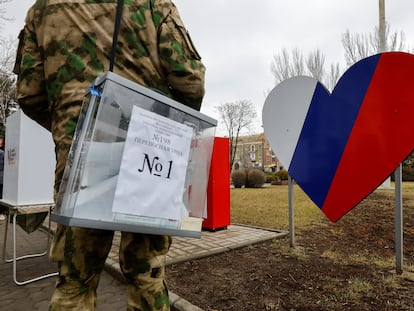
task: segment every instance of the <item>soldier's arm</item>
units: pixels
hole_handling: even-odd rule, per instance
[[[47,129],[51,130],[51,120],[45,83],[42,51],[38,43],[33,23],[31,22],[33,13],[30,10],[26,18],[26,23],[24,28],[19,35],[19,44],[16,56],[16,61],[14,71],[18,76],[17,81],[17,100],[21,108],[27,116],[31,118]]]
[[[159,53],[164,72],[173,96],[177,100],[182,103],[195,109],[200,110],[202,99],[205,93],[204,84],[205,68],[198,53],[193,44],[191,39],[182,22],[178,12],[173,4],[171,9],[159,29]]]

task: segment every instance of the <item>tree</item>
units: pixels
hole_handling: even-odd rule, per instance
[[[4,4],[13,1],[11,0],[0,0],[0,21],[10,21],[13,19],[6,16],[6,10],[1,6]],[[0,25],[1,27],[1,23]]]
[[[15,76],[12,71],[12,69],[14,62],[16,47],[16,41],[9,39],[0,39],[0,137],[4,136],[6,118],[17,109],[18,106],[15,98],[16,92],[15,83],[16,81]]]
[[[237,145],[240,132],[250,127],[257,116],[256,110],[251,101],[245,100],[241,100],[231,103],[227,103],[221,104],[216,107],[220,117],[220,121],[223,122],[227,130],[230,142],[230,171],[232,170],[236,153]]]
[[[18,105],[15,99],[15,76],[12,71],[12,68],[14,63],[17,44],[16,40],[12,39],[5,39],[0,36],[0,137],[4,137],[5,126],[6,118],[17,109]],[[3,27],[4,23],[14,19],[7,17],[7,10],[2,6],[6,3],[14,1],[12,0],[0,0],[0,29]]]
[[[15,79],[7,75],[0,74],[0,137],[4,137],[5,130],[6,118],[11,114],[17,110],[18,105],[15,99],[16,92],[15,83]]]
[[[324,68],[325,64],[325,55],[318,49],[312,52],[306,57],[296,48],[289,53],[285,48],[281,53],[273,55],[273,61],[271,64],[271,71],[275,79],[276,84],[277,84],[291,77],[304,75],[311,76],[325,84],[330,90],[334,87],[336,82],[340,75],[339,64],[331,65],[330,70],[327,75]]]
[[[275,85],[289,78],[296,76],[305,75],[310,76],[320,81],[330,90],[334,88],[343,71],[340,68],[338,63],[330,65],[330,69],[327,73],[324,68],[325,64],[325,57],[319,49],[315,50],[305,57],[299,49],[296,48],[290,51],[284,49],[278,54],[274,55],[270,69],[275,79]],[[382,50],[384,44],[387,51],[410,51],[409,47],[405,44],[405,34],[402,32],[390,34],[390,29],[387,23],[385,29],[385,34],[381,34],[379,27],[376,27],[372,33],[364,34],[357,33],[352,35],[348,29],[343,35],[341,39],[343,47],[345,51],[345,62],[348,67],[352,65],[356,62],[371,55],[376,54]]]
[[[348,29],[342,36],[342,44],[345,50],[345,59],[347,66],[351,66],[356,62],[371,55],[377,54],[379,52],[383,49],[382,45],[385,45],[385,49],[388,51],[409,51],[409,47],[405,44],[405,34],[402,32],[399,33],[395,32],[390,34],[389,26],[387,23],[385,31],[385,43],[382,43],[380,31],[378,27],[376,27],[373,33],[363,34],[351,34]]]
[[[287,49],[283,49],[281,53],[275,55],[272,63],[271,64],[271,71],[275,79],[275,83],[277,84],[291,77],[296,76],[304,75],[305,73],[303,55],[300,51],[296,48],[289,53]]]

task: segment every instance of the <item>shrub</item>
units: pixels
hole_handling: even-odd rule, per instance
[[[263,171],[258,169],[249,169],[247,172],[247,176],[246,187],[251,188],[258,188],[262,187],[266,180],[265,175]]]
[[[246,185],[246,174],[245,170],[234,170],[231,174],[231,179],[233,184],[235,188],[241,188],[241,187]]]
[[[275,173],[266,173],[266,183],[270,183],[278,180],[278,178]]]
[[[410,167],[404,167],[403,165],[402,172],[402,180],[405,181],[414,181],[414,168]]]
[[[412,167],[407,166],[403,165],[402,170],[402,181],[414,181],[414,168]],[[391,177],[391,181],[395,182],[395,175],[393,172],[390,177]]]
[[[281,169],[276,173],[279,179],[282,180],[288,180],[288,172],[286,170],[282,169]]]

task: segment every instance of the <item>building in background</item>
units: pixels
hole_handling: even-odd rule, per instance
[[[281,164],[270,146],[266,137],[264,133],[255,135],[243,136],[238,138],[236,153],[234,162],[233,169],[248,168],[256,168],[261,169],[265,171],[273,171],[275,172],[279,170],[281,166]]]

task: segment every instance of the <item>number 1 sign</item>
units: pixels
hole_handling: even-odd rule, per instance
[[[184,214],[183,197],[185,180],[193,129],[188,126],[135,106],[132,111],[129,127],[113,204],[113,212],[117,213],[147,217],[157,217],[167,219],[180,220]]]

